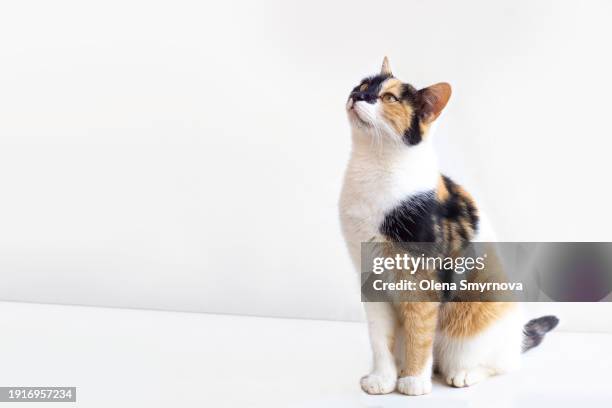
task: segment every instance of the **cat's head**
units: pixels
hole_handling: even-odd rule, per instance
[[[350,122],[353,128],[372,137],[385,137],[397,142],[401,141],[409,146],[419,144],[427,135],[431,125],[438,117],[450,98],[452,88],[446,83],[440,83],[418,90],[410,84],[402,82],[392,75],[388,59],[385,57],[379,74],[364,79],[351,91],[346,106]]]

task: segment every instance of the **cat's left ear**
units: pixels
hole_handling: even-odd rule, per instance
[[[418,91],[419,109],[419,114],[422,121],[426,124],[433,122],[440,114],[446,105],[451,95],[451,86],[447,83],[438,83],[436,84],[422,89]]]
[[[381,73],[383,75],[387,75],[391,76],[392,74],[390,64],[388,59],[385,55],[382,65],[380,74]]]

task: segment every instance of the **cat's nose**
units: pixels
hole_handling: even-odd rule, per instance
[[[369,103],[373,103],[378,99],[374,95],[367,93],[362,92],[358,92],[353,95],[353,99],[355,102],[360,101],[364,101]]]

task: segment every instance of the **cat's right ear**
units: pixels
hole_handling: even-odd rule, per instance
[[[446,105],[451,95],[451,86],[447,83],[439,83],[418,91],[419,101],[419,113],[424,123],[431,123],[438,117]]]
[[[385,56],[382,64],[381,71],[381,75],[387,75],[391,76],[392,74],[391,69],[388,58]]]

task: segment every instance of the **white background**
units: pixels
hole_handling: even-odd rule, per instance
[[[359,292],[339,231],[336,202],[351,142],[343,106],[348,92],[362,76],[376,73],[383,55],[388,55],[397,76],[420,87],[439,81],[450,81],[455,91],[435,137],[444,171],[476,193],[487,210],[501,240],[612,241],[609,192],[611,126],[609,120],[612,62],[609,51],[611,4],[605,1],[508,1],[295,2],[102,1],[4,1],[0,11],[0,299],[309,318],[360,319]],[[561,316],[566,329],[612,330],[610,304],[556,305],[540,306]]]

